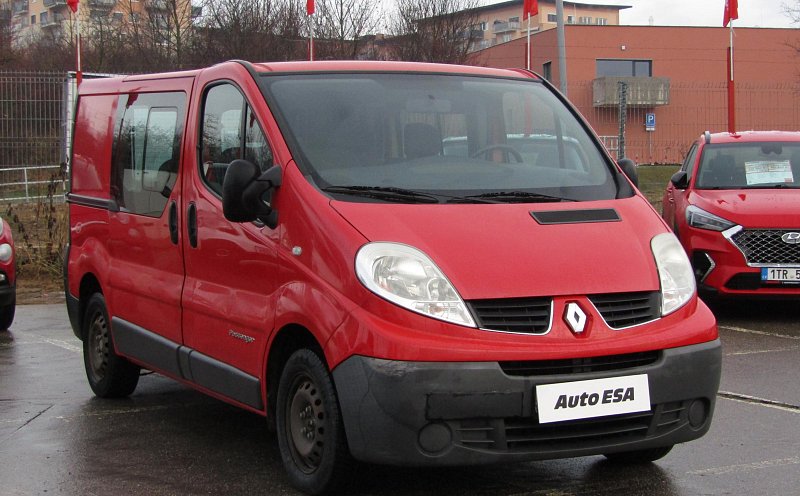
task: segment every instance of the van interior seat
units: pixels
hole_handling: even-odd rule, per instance
[[[441,155],[443,152],[443,147],[441,133],[437,127],[426,123],[409,123],[404,126],[403,144],[404,154],[407,159],[415,159],[430,156]]]

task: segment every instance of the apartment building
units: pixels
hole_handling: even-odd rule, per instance
[[[527,35],[528,27],[528,21],[523,19],[523,6],[524,0],[512,0],[477,8],[478,21],[473,30],[473,35],[477,37],[478,41],[474,43],[472,49],[477,50],[484,49],[499,44],[509,42]],[[596,4],[564,1],[564,23],[570,25],[619,25],[620,11],[631,7],[629,6]],[[530,18],[530,34],[555,28],[557,24],[555,0],[539,0],[538,5],[539,14]]]
[[[58,37],[73,33],[76,14],[71,11],[66,0],[0,0],[0,23],[7,22],[14,33],[15,43],[24,45],[43,35],[51,35]],[[87,27],[95,23],[114,24],[118,25],[129,21],[145,12],[151,17],[163,16],[167,24],[169,18],[176,17],[169,14],[178,11],[178,17],[193,17],[200,14],[200,7],[193,7],[190,0],[80,0],[80,17]]]

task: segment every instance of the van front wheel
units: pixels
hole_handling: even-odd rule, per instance
[[[347,479],[352,462],[347,446],[341,415],[334,386],[327,368],[317,354],[307,349],[301,349],[292,354],[285,365],[279,382],[276,411],[277,437],[283,463],[292,484],[297,488],[307,493],[316,495],[339,488]]]
[[[133,393],[138,383],[140,368],[131,363],[124,358],[116,354],[104,297],[99,293],[95,293],[89,298],[83,320],[83,350],[85,369],[88,381],[93,392],[99,397],[108,398],[126,397]]]

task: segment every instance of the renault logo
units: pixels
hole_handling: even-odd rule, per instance
[[[800,243],[800,232],[791,232],[784,234],[781,238],[784,243],[791,244],[796,244]]]
[[[566,305],[564,316],[565,321],[574,334],[580,334],[584,332],[587,321],[587,316],[576,302],[571,302]]]

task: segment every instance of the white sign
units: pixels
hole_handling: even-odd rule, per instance
[[[780,161],[759,161],[745,162],[745,172],[747,185],[752,185],[782,183],[793,183],[794,179],[789,160],[784,160]]]
[[[537,405],[540,423],[546,423],[646,411],[651,410],[648,378],[646,374],[572,382],[536,386]]]

